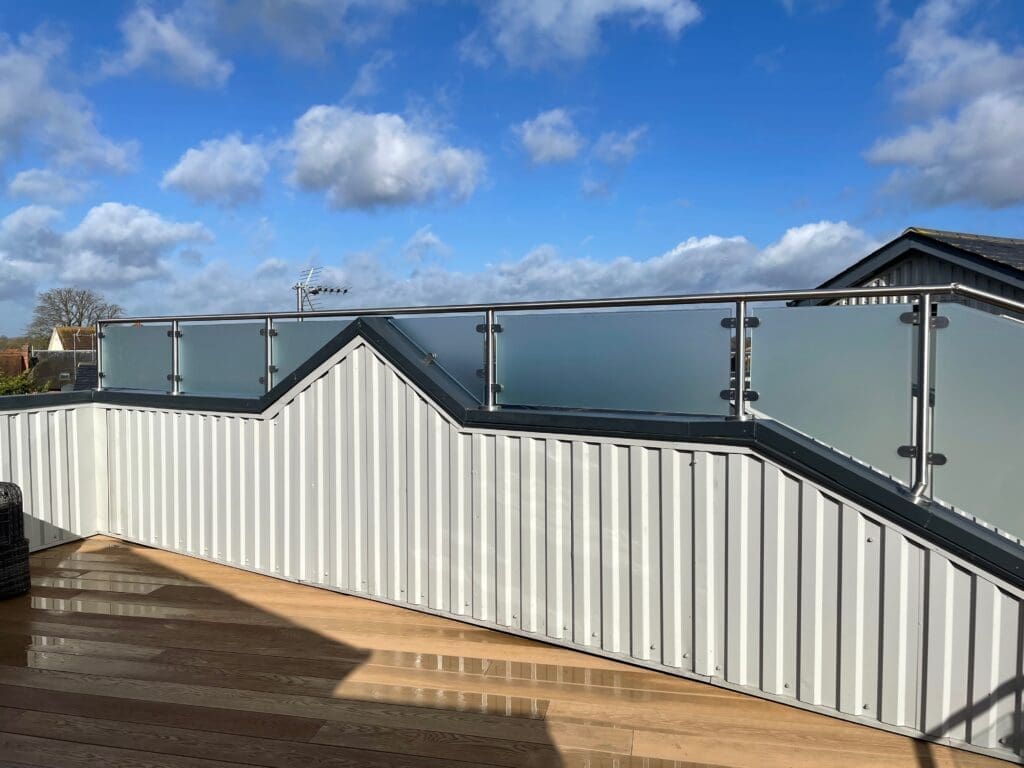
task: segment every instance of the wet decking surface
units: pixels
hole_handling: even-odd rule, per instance
[[[33,554],[33,590],[25,597],[0,602],[0,766],[161,766],[208,768],[245,765],[304,767],[638,766],[816,766],[1002,766],[1006,763],[868,728],[702,684],[416,612],[285,582],[101,536]]]

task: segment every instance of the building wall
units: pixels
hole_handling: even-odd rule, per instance
[[[462,429],[366,345],[357,341],[339,353],[264,415],[254,416],[97,406],[109,474],[108,519],[101,510],[101,529],[128,539],[284,578],[461,619],[703,680],[870,724],[1014,757],[1020,747],[1021,593],[864,509],[743,448]]]
[[[860,284],[864,286],[902,286],[959,283],[1020,302],[1024,302],[1024,292],[1005,282],[920,252],[911,252],[903,259],[891,265],[881,273]],[[901,303],[913,303],[914,297],[846,299],[837,303],[848,304]],[[989,305],[972,300],[957,297],[956,301],[986,311],[1003,313]]]

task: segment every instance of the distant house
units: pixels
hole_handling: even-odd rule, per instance
[[[868,286],[891,287],[917,285],[959,283],[1018,301],[1024,301],[1024,240],[919,228],[908,228],[899,236],[820,285],[824,289]],[[857,303],[874,303],[878,300],[857,300]],[[909,299],[894,299],[901,302]]]
[[[94,351],[96,347],[95,328],[90,326],[58,326],[53,329],[47,349],[49,351]]]
[[[14,377],[28,369],[28,357],[27,350],[23,350],[14,348],[4,350],[0,351],[0,376]]]

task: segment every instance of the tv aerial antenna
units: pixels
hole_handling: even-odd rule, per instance
[[[299,275],[299,279],[293,287],[295,292],[297,312],[316,311],[320,308],[319,297],[326,294],[346,295],[350,286],[335,286],[327,285],[321,282],[323,268],[318,266],[310,266],[302,270]]]

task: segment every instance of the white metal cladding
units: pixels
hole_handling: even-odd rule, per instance
[[[96,405],[98,472],[109,477],[108,504],[97,502],[101,530],[128,539],[290,579],[460,618],[778,699],[823,712],[1017,759],[1020,748],[1022,629],[1021,593],[876,516],[744,449],[632,440],[461,429],[364,343],[357,339],[262,415],[237,415]],[[2,439],[26,441],[33,426],[58,416],[8,415]]]
[[[0,480],[18,483],[23,493],[25,517],[25,534],[33,551],[97,533],[97,508],[106,501],[105,456],[97,454],[97,446],[105,445],[105,439],[98,442],[94,422],[101,414],[89,404],[84,406],[44,408],[13,412],[0,412]]]

